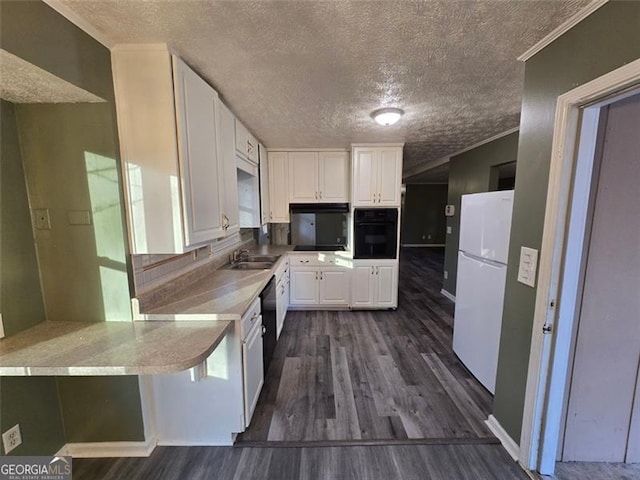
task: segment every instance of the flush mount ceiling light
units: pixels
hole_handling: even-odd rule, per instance
[[[383,108],[373,111],[371,115],[375,121],[379,124],[383,126],[389,126],[394,124],[401,118],[404,113],[403,109],[395,108]]]

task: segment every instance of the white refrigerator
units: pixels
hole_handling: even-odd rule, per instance
[[[462,195],[454,323],[453,350],[474,376],[493,394],[495,390],[496,375],[502,318],[513,201],[513,190]]]

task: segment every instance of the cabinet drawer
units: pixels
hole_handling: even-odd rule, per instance
[[[346,266],[346,261],[344,258],[338,257],[332,253],[316,253],[318,254],[306,255],[290,255],[290,263],[291,267],[302,266],[316,266],[320,267],[333,266]]]
[[[261,308],[260,297],[258,297],[251,305],[245,313],[242,318],[241,323],[241,338],[244,339],[247,335],[256,322],[260,317],[261,312]]]

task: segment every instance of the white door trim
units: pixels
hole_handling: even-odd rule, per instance
[[[520,463],[530,470],[539,469],[539,448],[543,439],[542,427],[548,405],[554,401],[561,402],[564,395],[564,385],[549,390],[547,385],[550,369],[567,370],[567,359],[556,358],[555,352],[572,339],[553,330],[557,316],[556,306],[558,298],[561,268],[563,264],[572,190],[573,172],[576,162],[576,139],[580,129],[579,115],[582,107],[640,82],[640,58],[558,97],[555,118],[555,123],[539,272],[526,391],[520,442]],[[545,325],[552,327],[552,335],[543,335],[542,330]]]

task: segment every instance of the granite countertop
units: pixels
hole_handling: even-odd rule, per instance
[[[46,321],[13,336],[0,340],[0,376],[28,376],[141,375],[179,372],[200,364],[212,353],[233,325],[231,321],[135,322],[80,322]]]
[[[285,260],[285,255],[293,250],[293,245],[284,246],[259,246],[251,249],[251,254],[276,255],[282,255],[270,270],[236,270],[221,268],[195,282],[180,287],[172,294],[160,299],[135,315],[137,320],[188,320],[196,316],[200,319],[207,320],[239,320],[270,280],[276,270]]]

